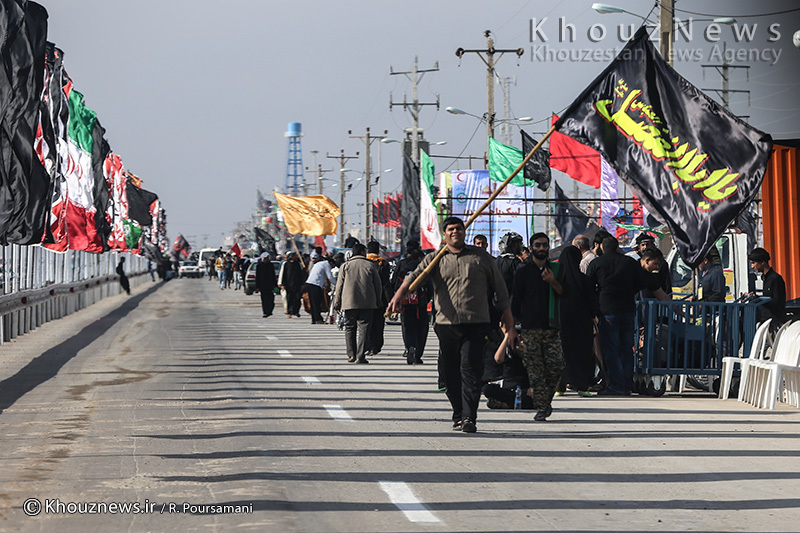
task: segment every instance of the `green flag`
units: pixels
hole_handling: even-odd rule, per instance
[[[125,240],[128,247],[131,251],[139,247],[139,241],[143,231],[141,227],[137,224],[126,219],[122,219],[125,238]]]
[[[514,147],[502,144],[490,137],[489,140],[489,175],[490,179],[500,182],[504,182],[522,162],[524,158],[521,150]],[[531,180],[525,181],[523,172],[519,172],[510,183],[519,186],[535,186],[535,182]]]

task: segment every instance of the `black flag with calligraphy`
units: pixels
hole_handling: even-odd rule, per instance
[[[545,191],[549,188],[551,181],[551,169],[549,161],[550,154],[547,150],[539,149],[525,166],[523,172],[525,181],[532,181],[536,182],[539,189]],[[538,142],[524,131],[520,130],[522,138],[522,150],[523,154],[527,154],[531,152]]]
[[[759,191],[772,145],[771,137],[743,122],[692,85],[664,61],[649,40],[646,29],[642,26],[609,66],[565,111],[555,125],[556,130],[599,151],[650,210],[659,214],[667,223],[682,259],[693,268],[702,260],[728,225],[750,204]]]

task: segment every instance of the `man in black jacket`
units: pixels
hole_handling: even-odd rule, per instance
[[[764,248],[755,248],[748,256],[751,266],[757,274],[750,278],[750,292],[755,295],[768,297],[772,300],[762,305],[757,308],[757,318],[759,323],[771,318],[770,330],[773,334],[785,322],[786,291],[785,280],[768,264],[771,258],[769,253]]]

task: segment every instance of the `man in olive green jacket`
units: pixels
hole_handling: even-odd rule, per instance
[[[375,310],[379,308],[381,303],[381,283],[377,265],[366,258],[366,249],[364,245],[359,243],[352,248],[353,256],[343,264],[338,275],[334,299],[334,310],[344,310],[345,316],[345,334],[348,362],[363,364],[369,363],[365,356],[366,341],[370,333],[369,329]]]

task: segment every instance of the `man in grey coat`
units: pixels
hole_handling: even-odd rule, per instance
[[[369,326],[375,312],[380,306],[381,292],[382,288],[377,265],[366,258],[366,247],[360,243],[354,245],[352,249],[352,257],[343,264],[338,275],[334,299],[334,310],[344,310],[345,316],[345,334],[348,362],[363,364],[369,363],[365,356],[365,343],[369,335]]]

